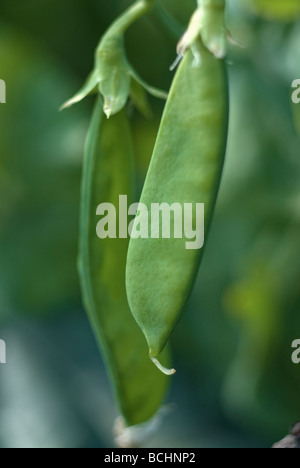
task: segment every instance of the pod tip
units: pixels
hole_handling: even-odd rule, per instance
[[[157,368],[166,375],[171,376],[169,375],[173,375],[177,372],[176,371],[175,369],[168,369],[161,364],[156,358],[150,356],[150,358]]]
[[[104,112],[108,120],[109,118],[110,120],[111,114],[112,116],[111,109],[107,108],[103,110],[105,111]]]
[[[104,103],[104,105],[103,110],[108,120],[111,116],[116,113],[116,100],[112,97],[106,97]]]

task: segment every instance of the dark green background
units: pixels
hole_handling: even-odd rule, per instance
[[[168,400],[170,410],[156,434],[146,443],[152,447],[268,447],[287,432],[289,425],[300,418],[300,368],[291,363],[291,342],[300,337],[300,162],[299,151],[300,107],[291,104],[291,82],[300,76],[300,25],[296,1],[228,1],[228,25],[243,48],[231,47],[228,60],[231,94],[231,119],[227,161],[216,213],[204,260],[190,305],[172,339],[177,371]],[[0,338],[6,340],[8,364],[0,367],[0,447],[112,447],[111,429],[116,413],[104,368],[82,307],[76,268],[78,236],[78,207],[83,146],[94,98],[60,114],[58,107],[78,89],[92,67],[95,46],[106,27],[131,2],[118,0],[0,0],[0,77],[7,83],[7,105],[0,104]],[[172,78],[169,66],[175,58],[175,42],[153,16],[141,20],[131,28],[126,37],[128,56],[143,77],[156,86],[167,88]],[[154,119],[147,122],[133,110],[132,118],[140,179],[142,183],[152,149],[162,105],[153,99]],[[164,4],[185,25],[192,11],[195,1],[164,0]]]

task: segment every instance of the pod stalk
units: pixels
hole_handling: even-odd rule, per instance
[[[173,375],[177,372],[176,371],[173,367],[173,369],[169,369],[165,367],[155,358],[150,356],[150,358],[157,368],[166,375],[171,376],[169,375]]]

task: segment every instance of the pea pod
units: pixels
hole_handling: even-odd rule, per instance
[[[109,238],[100,240],[96,234],[97,219],[96,214],[97,205],[104,202],[114,204],[118,213],[119,195],[127,195],[129,203],[133,200],[134,185],[133,154],[130,131],[125,109],[108,119],[103,118],[102,101],[99,97],[92,119],[86,143],[85,152],[81,201],[80,247],[79,266],[82,291],[85,305],[95,333],[110,371],[111,378],[120,409],[128,425],[135,425],[145,421],[155,414],[163,399],[167,384],[166,379],[150,364],[144,338],[130,312],[125,292],[125,267],[128,244],[128,240],[124,238],[113,239]]]
[[[228,89],[224,61],[216,58],[203,44],[200,38],[194,39],[193,48],[188,49],[179,67],[172,85],[162,120],[157,140],[140,201],[150,212],[152,203],[179,203],[183,207],[185,203],[205,203],[205,228],[206,234],[212,218],[223,167],[226,146],[228,123]],[[147,340],[152,360],[158,365],[157,357],[164,347],[188,301],[204,250],[187,250],[185,246],[186,238],[131,238],[128,253],[126,280],[128,297],[131,310],[137,322],[143,331]],[[197,58],[201,57],[201,67],[195,57],[195,49],[197,53]],[[173,373],[167,370],[161,369],[167,373]]]

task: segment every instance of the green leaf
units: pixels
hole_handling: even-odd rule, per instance
[[[97,70],[94,70],[89,76],[83,86],[74,96],[61,106],[60,110],[62,110],[70,107],[75,104],[80,102],[86,97],[91,94],[96,92],[99,81]]]

